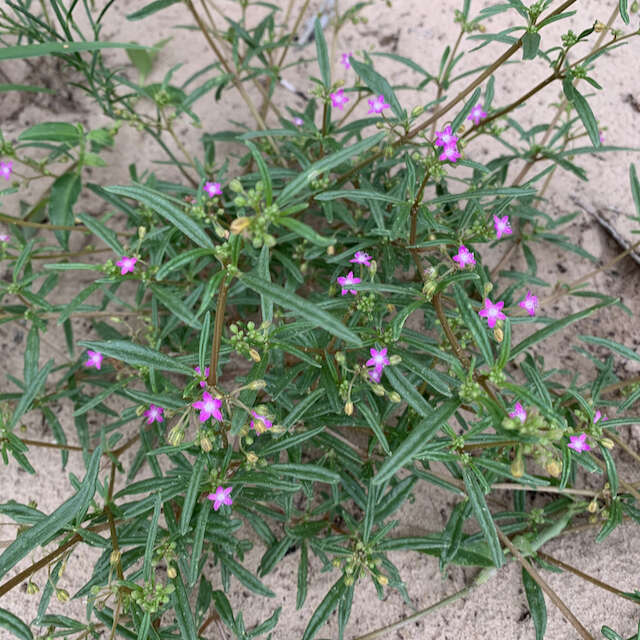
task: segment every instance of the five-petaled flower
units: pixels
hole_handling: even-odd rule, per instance
[[[304,124],[304,120],[303,119],[299,117],[295,117],[294,119],[293,117],[293,123],[297,126],[301,126]]]
[[[476,264],[474,254],[467,249],[463,244],[459,248],[457,255],[453,256],[453,260],[458,263],[459,268],[466,268],[467,264],[474,265]]]
[[[10,236],[6,234],[0,234],[0,242],[7,242],[7,244],[10,240]]]
[[[199,366],[194,366],[194,370],[198,375],[202,375],[201,370]],[[209,367],[205,367],[204,377],[207,378],[209,375],[210,371]],[[205,379],[199,382],[201,388],[205,388],[207,384]]]
[[[500,310],[504,307],[504,302],[500,301],[494,304],[493,304],[488,297],[484,302],[486,307],[477,313],[482,317],[487,319],[489,328],[494,328],[498,319],[502,320],[506,318],[505,314]]]
[[[100,371],[102,362],[104,356],[99,352],[88,350],[87,352],[88,356],[88,360],[85,364],[86,367],[94,367]]]
[[[151,424],[155,422],[161,423],[164,419],[163,414],[164,409],[151,403],[149,409],[146,410],[143,415],[148,418],[147,424]]]
[[[203,423],[212,416],[217,420],[222,421],[223,418],[220,410],[222,403],[219,398],[213,398],[206,390],[203,394],[202,400],[192,404],[193,408],[200,410],[199,419]]]
[[[595,425],[601,418],[604,422],[605,421],[609,419],[607,417],[603,417],[599,409],[595,413],[594,417],[593,422]]]
[[[573,449],[578,452],[589,451],[591,447],[589,445],[586,441],[587,436],[584,432],[578,436],[570,436],[570,442],[567,446]]]
[[[509,413],[509,417],[514,418],[519,418],[522,424],[526,421],[527,415],[526,411],[520,402],[516,402],[513,411]]]
[[[391,363],[387,357],[387,348],[385,348],[378,350],[374,348],[370,348],[370,352],[371,358],[366,361],[366,366],[373,366],[376,370],[382,371],[385,367]]]
[[[445,147],[454,145],[458,142],[458,137],[453,134],[450,124],[441,131],[436,131],[437,138],[435,144],[437,146]]]
[[[231,490],[232,492],[232,487],[225,488],[221,486],[218,486],[215,492],[208,495],[208,499],[213,501],[213,507],[216,512],[222,505],[226,505],[231,506],[233,503],[232,499],[230,496]]]
[[[253,416],[253,420],[251,420],[250,427],[255,430],[257,435],[259,435],[272,427],[273,425],[272,421],[265,416],[258,413],[252,409],[251,414]]]
[[[350,59],[353,55],[353,54],[354,53],[351,52],[347,53],[342,53],[341,58],[341,62],[347,70],[351,68]]]
[[[344,90],[341,88],[337,92],[329,94],[334,108],[338,108],[342,110],[344,106],[350,99],[344,94]]]
[[[382,112],[385,108],[389,108],[391,106],[386,103],[383,95],[380,95],[376,98],[368,99],[369,109],[368,114],[374,113],[378,114]]]
[[[124,275],[130,272],[133,273],[135,268],[135,265],[137,261],[137,257],[130,257],[124,256],[115,264],[121,268],[121,275]]]
[[[372,256],[368,255],[366,252],[358,251],[354,254],[354,258],[349,261],[350,263],[354,263],[363,265],[370,268],[371,264],[370,261]]]
[[[467,119],[473,121],[474,124],[477,125],[479,124],[481,120],[487,117],[487,113],[483,109],[482,104],[477,104],[472,108],[470,113],[467,117]]]
[[[444,147],[443,151],[439,157],[439,160],[443,162],[448,161],[455,163],[461,156],[455,143],[453,143]]]
[[[8,179],[9,181],[12,170],[12,165],[13,165],[12,161],[7,161],[9,162],[0,162],[0,175],[6,179],[7,181]]]
[[[527,294],[524,300],[519,303],[519,306],[523,308],[528,312],[530,316],[535,316],[536,308],[538,304],[538,298],[529,291],[527,291]]]
[[[221,184],[217,182],[206,182],[203,189],[209,196],[211,198],[217,195],[222,195]]]
[[[494,227],[496,234],[497,239],[501,239],[502,235],[508,235],[512,233],[512,230],[510,226],[508,214],[501,218],[494,215]]]
[[[337,279],[338,284],[342,287],[341,291],[341,295],[344,296],[348,291],[353,295],[357,295],[357,290],[348,288],[353,285],[361,282],[360,278],[354,276],[352,271],[350,271],[347,276],[339,276]]]

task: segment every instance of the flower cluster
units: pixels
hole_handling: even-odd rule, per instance
[[[273,424],[267,417],[258,413],[252,409],[251,414],[253,418],[250,423],[250,428],[255,430],[257,436],[263,433],[268,429],[272,428]]]
[[[201,388],[206,388],[207,383],[206,382],[206,378],[208,378],[210,371],[209,367],[205,367],[204,376],[205,380],[201,380],[199,384]],[[196,366],[195,365],[194,370],[199,376],[203,376],[200,366]]]
[[[440,161],[449,161],[454,163],[461,157],[457,145],[458,137],[453,134],[451,126],[447,125],[442,131],[436,131],[436,140],[435,145],[444,148],[439,158]]]
[[[371,366],[374,368],[368,372],[370,379],[375,383],[379,383],[381,378],[382,372],[386,366],[390,364],[390,361],[387,356],[387,348],[383,348],[379,350],[371,347],[370,352],[371,358],[365,362],[366,366]]]

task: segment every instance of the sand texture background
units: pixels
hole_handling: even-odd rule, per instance
[[[598,258],[597,265],[552,245],[537,245],[538,277],[549,283],[570,282],[614,258],[624,246],[639,240],[628,176],[630,162],[640,165],[640,154],[628,151],[611,154],[597,152],[575,158],[589,173],[587,183],[566,172],[556,172],[541,208],[554,218],[579,210],[581,214],[565,227],[565,235]],[[355,76],[338,63],[340,52],[390,52],[411,58],[435,74],[445,45],[454,43],[458,31],[452,20],[460,0],[395,0],[391,9],[382,0],[375,0],[362,13],[369,21],[346,26],[333,48],[333,73],[350,84]],[[511,562],[489,581],[461,601],[385,636],[391,640],[528,639],[535,637],[517,564]],[[592,363],[571,347],[577,344],[594,353],[605,353],[576,340],[581,333],[611,338],[637,351],[639,346],[640,266],[629,257],[592,279],[592,289],[620,297],[633,313],[633,318],[611,307],[576,324],[543,345],[547,368],[566,367],[593,375]],[[108,123],[88,100],[67,84],[73,75],[53,60],[41,59],[1,66],[12,82],[53,87],[56,95],[0,94],[3,133],[10,140],[36,122],[63,120],[95,127]],[[192,23],[186,8],[180,4],[160,12],[145,22],[128,22],[125,16],[147,3],[140,0],[118,0],[107,14],[102,39],[150,44],[170,36],[174,39],[161,52],[149,81],[161,81],[164,71],[177,64],[176,85],[213,59],[201,34],[178,27]],[[605,88],[588,99],[609,144],[640,148],[640,39],[632,39],[626,46],[600,58],[594,78]],[[300,639],[309,618],[339,574],[320,572],[320,563],[311,556],[308,597],[302,611],[295,611],[298,550],[285,557],[263,581],[277,594],[273,599],[258,598],[232,579],[231,602],[236,610],[242,610],[248,627],[267,618],[278,605],[284,608],[273,640]],[[637,525],[624,524],[601,545],[594,543],[597,527],[562,537],[545,546],[546,552],[626,592],[640,588],[640,537]],[[28,455],[38,474],[30,478],[12,460],[0,475],[0,500],[37,501],[38,508],[48,514],[73,493],[67,474],[85,475],[81,454],[71,452],[66,472],[61,473],[60,456],[44,449],[31,449]],[[543,576],[596,638],[605,623],[626,637],[637,629],[640,607],[570,575],[543,571]],[[392,553],[416,609],[422,609],[462,588],[472,580],[477,570],[452,567],[444,578],[439,573],[437,559],[413,553]],[[174,180],[177,173],[165,165],[152,164],[162,156],[155,144],[125,124],[117,136],[115,150],[105,155],[109,166],[93,170],[85,176],[102,185],[129,184],[128,165],[132,163]],[[233,120],[253,127],[251,116],[235,90],[227,89],[218,103],[211,94],[194,106],[203,123],[202,131],[191,127],[186,118],[176,123],[182,142],[197,155],[201,155],[200,134],[235,128]],[[455,500],[437,487],[421,484],[401,511],[395,536],[419,535],[443,529]],[[412,614],[398,593],[388,590],[382,603],[366,579],[357,587],[346,637],[351,639]],[[547,75],[546,66],[539,60],[502,68],[496,73],[494,107],[509,104]],[[552,46],[569,27],[578,33],[598,19],[606,23],[618,0],[577,0],[578,16],[543,30],[542,47]],[[28,325],[0,324],[0,389],[13,389],[5,374],[21,371]],[[88,578],[99,554],[84,547],[72,555],[58,584],[73,594]],[[519,113],[523,125],[548,122],[560,97],[558,84],[553,84],[526,104]],[[26,583],[0,600],[0,605],[27,620],[34,619],[38,600],[25,594]],[[41,362],[67,360],[62,332],[55,325],[43,338]],[[375,58],[376,69],[389,76],[394,84],[416,86],[417,74],[389,59]],[[547,638],[551,640],[576,639],[576,632],[547,599],[549,616]],[[492,44],[462,59],[460,72],[495,60],[508,45]],[[315,62],[286,70],[282,77],[306,93],[311,89],[308,73],[317,75]],[[564,297],[540,312],[555,318],[587,307],[588,300]],[[467,149],[469,158],[484,161],[502,149],[484,136]],[[33,411],[25,417],[26,437],[52,439],[48,426]],[[431,84],[421,93],[398,90],[399,99],[410,109],[435,97]],[[73,600],[63,605],[53,599],[49,610],[84,619],[84,600]],[[55,410],[72,444],[76,444],[71,405],[63,402]],[[75,210],[102,214],[109,209],[85,190]],[[488,20],[486,30],[494,32],[516,25],[517,14],[511,11]],[[621,478],[637,481],[631,457],[615,449]],[[285,89],[279,90],[276,105],[302,111],[305,102]],[[248,529],[244,534],[256,544],[243,563],[254,569],[265,549]],[[227,157],[234,168],[240,148],[222,143],[216,147],[218,163]],[[639,452],[640,425],[621,428],[622,438]],[[624,378],[638,373],[638,365],[616,357],[616,375]],[[58,291],[62,299],[74,298],[82,281],[82,272]],[[137,75],[123,51],[109,51],[108,58],[125,66],[130,79]],[[94,337],[89,320],[73,320],[77,338]],[[237,19],[238,4],[225,0],[215,2],[221,14]],[[44,186],[36,181],[19,197],[34,202]],[[337,638],[335,614],[318,637]],[[311,59],[316,52],[313,45],[293,50],[292,55]],[[503,269],[523,268],[524,259],[516,252]],[[1,526],[0,540],[6,543],[14,538],[14,527]],[[473,0],[471,16],[496,2]],[[43,555],[41,548],[17,566],[15,573]],[[584,486],[600,488],[603,477],[584,477]],[[2,210],[16,216],[16,199],[2,202]],[[211,625],[203,637],[220,640],[225,636]],[[498,262],[502,249],[486,250],[485,260]],[[209,563],[205,570],[218,587],[218,569]],[[469,52],[478,42],[464,40],[460,51]],[[72,248],[80,248],[87,240],[73,237]],[[236,371],[231,364],[224,372],[231,382]],[[6,265],[0,265],[2,278],[11,280]],[[89,425],[97,433],[100,422],[93,416]],[[42,572],[35,579],[42,587],[47,575]],[[260,95],[251,87],[248,93],[259,103]],[[324,4],[312,0],[309,13]],[[303,2],[297,1],[292,14],[295,18]],[[251,18],[257,22],[262,15],[257,8]],[[340,0],[341,11],[354,2]],[[634,14],[631,27],[638,28],[639,17]],[[273,0],[285,12],[285,0]],[[507,492],[496,499],[508,504]],[[267,123],[278,126],[271,112]],[[223,16],[214,12],[215,19],[223,25]],[[233,168],[223,181],[233,178]],[[618,17],[615,27],[625,26]],[[140,479],[150,474],[143,468]]]

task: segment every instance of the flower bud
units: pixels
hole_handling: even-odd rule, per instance
[[[335,245],[332,245],[328,246],[326,251],[327,253],[327,255],[332,256],[335,254]]]
[[[561,473],[562,469],[562,465],[560,461],[555,460],[551,460],[544,466],[549,474],[554,477],[558,477]]]
[[[250,223],[250,219],[246,216],[242,216],[237,218],[231,223],[230,230],[232,234],[238,235],[244,231],[248,227]]]
[[[514,477],[519,478],[523,476],[524,472],[524,464],[521,456],[517,456],[512,462],[510,467],[511,473]]]
[[[386,586],[388,583],[388,578],[385,576],[381,574],[380,574],[376,576],[376,579],[379,584],[383,586]]]
[[[257,363],[261,361],[261,357],[259,353],[256,349],[252,348],[250,348],[249,353],[250,356],[253,361]]]
[[[236,178],[237,179],[233,179],[229,184],[229,187],[233,192],[238,193],[242,193],[243,189],[241,182]]]
[[[594,30],[597,34],[602,32],[606,29],[606,25],[599,21],[596,21],[596,22],[594,26]]]
[[[56,598],[61,602],[66,602],[70,599],[70,595],[67,590],[63,589],[56,589]]]
[[[341,365],[345,365],[346,360],[345,356],[343,352],[339,351],[335,353],[335,358],[337,363]]]
[[[200,447],[202,451],[206,452],[210,452],[212,449],[212,445],[211,441],[206,435],[202,434],[200,436]]]
[[[606,437],[601,439],[600,444],[608,449],[612,449],[615,445],[613,441],[610,438],[606,438]]]
[[[385,390],[383,386],[379,384],[373,384],[372,387],[373,392],[377,395],[381,397],[385,395]]]
[[[344,411],[347,416],[351,416],[352,415],[354,410],[354,406],[352,401],[347,401],[344,407]]]
[[[412,109],[411,113],[411,117],[417,117],[421,115],[424,111],[424,107],[422,106],[417,106]]]
[[[260,390],[266,388],[267,384],[265,380],[261,379],[258,379],[253,381],[247,385],[247,389],[252,390]]]
[[[40,589],[38,585],[30,580],[29,581],[27,585],[27,594],[32,595],[38,593]]]
[[[502,342],[504,338],[504,333],[502,329],[500,327],[496,326],[494,329],[494,336],[496,340],[498,343],[502,343]]]
[[[598,503],[596,498],[594,498],[589,504],[587,508],[587,511],[592,514],[596,512],[598,508]]]
[[[110,565],[113,566],[117,565],[119,562],[121,557],[121,553],[119,550],[115,550],[111,552],[110,557]]]
[[[389,394],[389,398],[391,402],[395,403],[399,403],[402,399],[400,395],[395,391],[394,391]]]
[[[256,464],[257,463],[259,459],[257,455],[256,454],[252,452],[248,452],[246,455],[247,462],[252,465]]]
[[[184,438],[184,430],[179,426],[174,426],[170,431],[168,435],[167,439],[170,444],[174,446],[179,446],[182,442]]]
[[[176,578],[177,574],[177,572],[174,566],[169,566],[167,570],[167,576],[171,579],[172,579]]]
[[[391,355],[389,359],[390,365],[399,365],[402,360],[401,356],[397,355]]]

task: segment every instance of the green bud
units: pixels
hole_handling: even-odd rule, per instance
[[[411,117],[417,117],[421,115],[424,111],[424,107],[422,106],[417,106],[412,109],[411,113]]]
[[[229,187],[233,192],[237,193],[241,193],[243,192],[243,188],[241,182],[236,178],[237,179],[233,179],[229,184]]]

